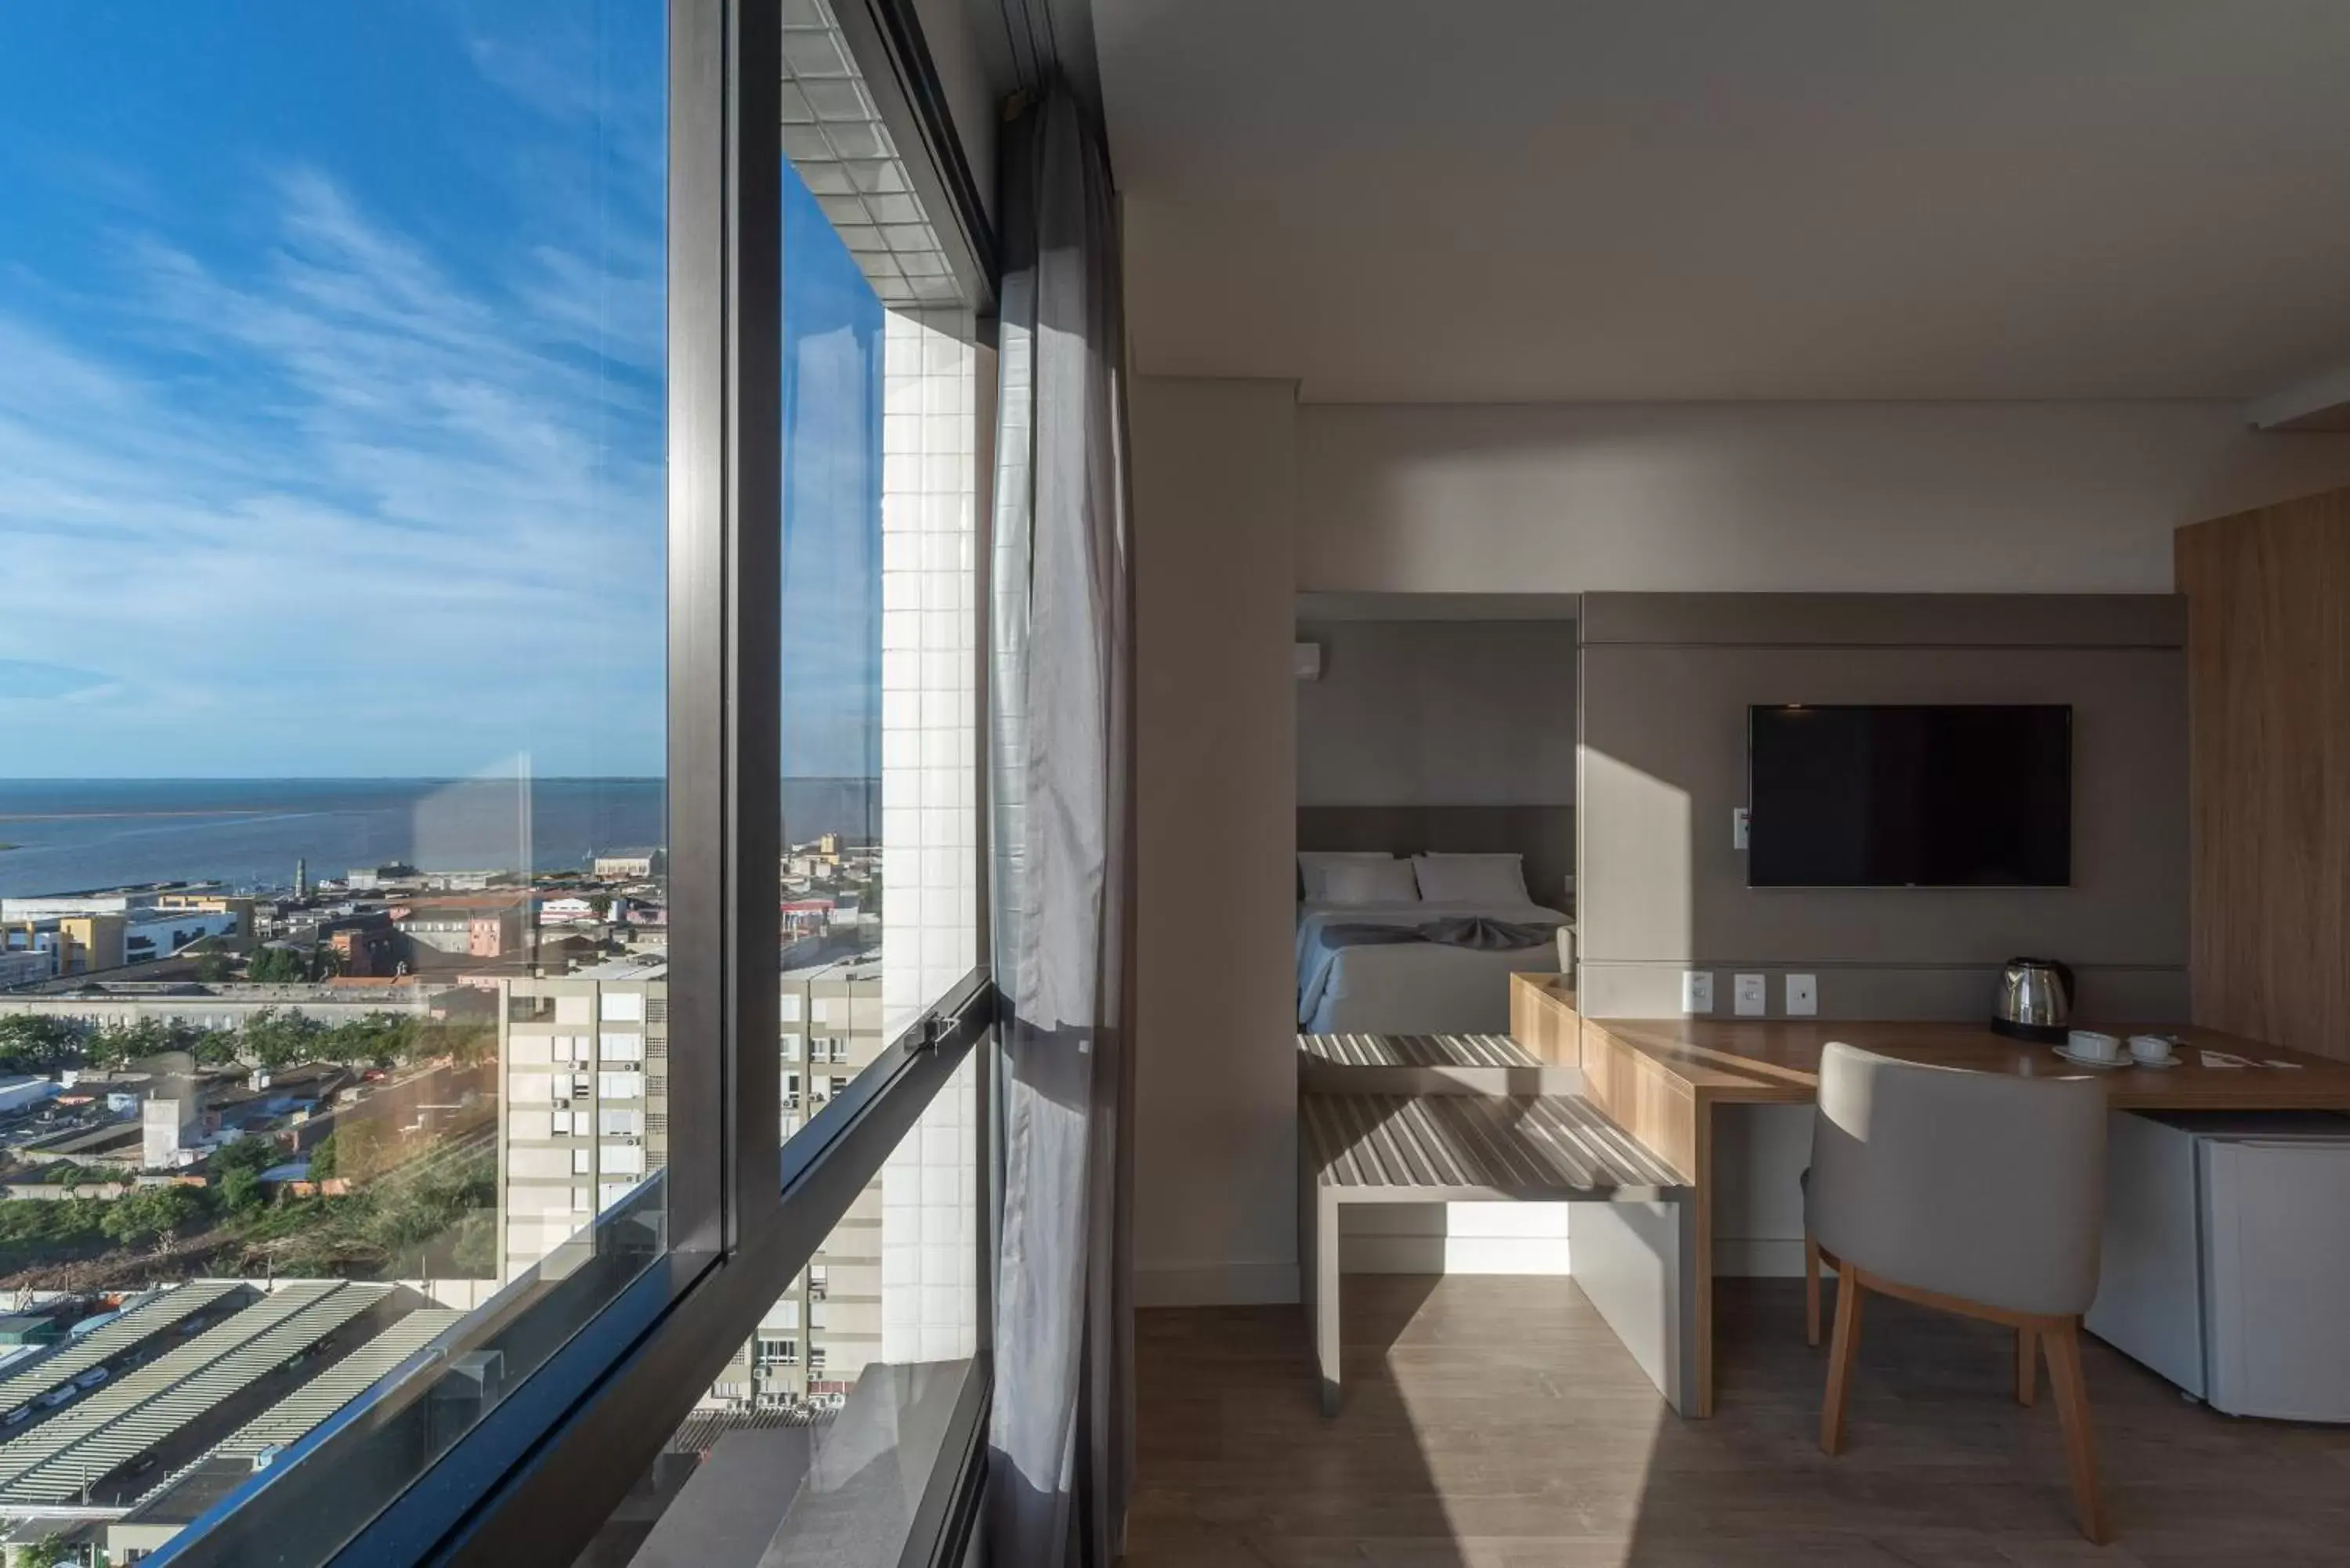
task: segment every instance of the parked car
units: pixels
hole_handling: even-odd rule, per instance
[[[107,1380],[110,1375],[109,1369],[103,1365],[88,1369],[73,1380],[76,1386],[84,1390],[94,1387]]]
[[[42,1407],[52,1408],[63,1405],[76,1397],[79,1390],[70,1383],[41,1396],[37,1402]]]
[[[0,1417],[0,1427],[12,1427],[21,1423],[30,1417],[32,1407],[28,1405],[15,1407]]]

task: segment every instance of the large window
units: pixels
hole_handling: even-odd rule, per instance
[[[359,1540],[380,1561],[432,1548],[498,1559],[517,1537],[584,1543],[665,1430],[668,1475],[760,1418],[827,1435],[915,1399],[969,1426],[984,1381],[984,1104],[978,721],[983,223],[938,171],[960,156],[905,94],[913,56],[811,0],[400,0],[361,7],[265,0],[235,7],[9,7],[0,23],[0,1284],[32,1308],[0,1355],[0,1532],[78,1560],[320,1563]],[[943,1428],[902,1469],[951,1459]]]
[[[39,1304],[0,1382],[0,1520],[83,1556],[160,1549],[255,1471],[429,1346],[466,1363],[466,1386],[439,1391],[428,1460],[536,1368],[529,1341],[493,1331],[526,1296],[563,1294],[575,1320],[610,1303],[667,1244],[667,1031],[657,979],[667,959],[665,11],[657,2],[328,6],[282,0],[240,6],[12,7],[1,21],[0,438],[0,1050],[22,1086],[0,1097],[0,1287]]]

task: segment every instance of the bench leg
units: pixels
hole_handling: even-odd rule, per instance
[[[1328,1193],[1317,1189],[1313,1201],[1315,1216],[1311,1255],[1300,1261],[1312,1273],[1312,1324],[1323,1414],[1336,1417],[1341,1403],[1341,1315],[1340,1311],[1337,1204]]]

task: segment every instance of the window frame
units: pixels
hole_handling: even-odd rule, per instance
[[[266,1559],[382,1500],[378,1511],[320,1560],[353,1565],[569,1560],[586,1548],[606,1517],[581,1499],[619,1501],[795,1279],[966,1060],[972,1060],[978,1167],[976,1355],[903,1552],[907,1563],[953,1561],[971,1528],[983,1476],[1000,1195],[993,1038],[1001,1002],[989,969],[987,725],[977,725],[978,963],[788,1138],[778,1138],[784,1020],[775,979],[781,925],[774,874],[780,854],[781,270],[781,0],[669,0],[669,1106],[671,1159],[555,1258],[517,1277],[442,1345],[420,1353],[189,1526],[149,1560],[178,1568]],[[994,303],[994,244],[909,0],[834,0],[838,19],[948,240],[981,319]],[[513,1346],[528,1372],[431,1459],[433,1397],[454,1354]],[[985,704],[988,594],[977,592],[976,691]],[[986,571],[989,507],[980,504],[975,571]],[[976,406],[984,423],[993,389],[982,386]]]

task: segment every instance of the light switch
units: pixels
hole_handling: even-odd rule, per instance
[[[1744,806],[1733,809],[1733,849],[1742,851],[1748,849],[1750,836],[1750,810]]]
[[[1711,1013],[1714,1009],[1712,971],[1684,971],[1682,975],[1682,1010],[1685,1014]]]
[[[1790,973],[1784,976],[1784,1012],[1788,1017],[1816,1015],[1818,1002],[1816,976],[1811,974]]]
[[[1767,976],[1758,973],[1739,973],[1734,978],[1734,1012],[1741,1016],[1763,1016],[1767,1012]]]

